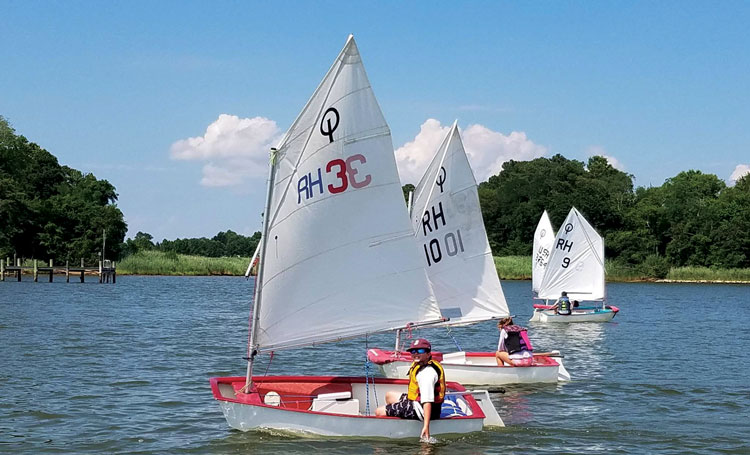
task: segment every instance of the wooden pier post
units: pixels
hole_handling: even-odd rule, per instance
[[[84,260],[82,257],[80,262],[81,266],[81,270],[80,281],[82,283],[84,283]]]
[[[70,275],[69,267],[69,263],[67,259],[66,261],[66,283],[69,283],[69,273]]]
[[[33,259],[33,281],[36,282],[38,281],[38,261],[37,259]]]
[[[100,255],[99,266],[99,283],[103,283],[103,277],[102,272],[103,266],[101,258],[101,256]]]
[[[17,281],[20,282],[22,281],[21,274],[22,272],[20,267],[21,265],[21,259],[16,257],[15,253],[14,256],[16,263],[17,268],[18,266],[17,275]]]
[[[53,263],[53,259],[50,259],[49,262],[50,271],[49,272],[49,282],[52,283],[53,281],[54,268]]]
[[[116,262],[113,261],[112,264],[112,284],[116,284]]]
[[[0,281],[5,281],[5,264],[4,260],[0,259]]]

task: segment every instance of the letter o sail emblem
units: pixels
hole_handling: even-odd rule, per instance
[[[323,136],[327,136],[329,139],[329,143],[334,142],[333,133],[337,128],[339,124],[340,117],[339,113],[335,108],[331,107],[332,108],[327,109],[322,117],[320,125],[320,131]]]

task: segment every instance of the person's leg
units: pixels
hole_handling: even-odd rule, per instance
[[[387,416],[386,406],[394,403],[398,402],[402,394],[399,392],[392,391],[388,391],[385,398],[386,405],[381,406],[376,409],[376,416]]]
[[[503,366],[504,364],[505,363],[512,366],[512,364],[508,353],[504,351],[497,351],[495,355],[498,366]]]
[[[400,400],[402,393],[400,392],[392,391],[388,391],[386,394],[385,401],[386,399],[386,404],[389,404],[394,403]]]

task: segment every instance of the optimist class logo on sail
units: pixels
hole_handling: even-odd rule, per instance
[[[298,204],[302,202],[303,195],[305,201],[319,195],[323,195],[326,191],[331,194],[336,194],[344,192],[350,187],[357,189],[365,187],[371,183],[373,177],[369,174],[360,176],[361,165],[367,164],[366,157],[361,154],[355,154],[343,159],[337,158],[330,161],[322,168],[317,169],[302,176],[297,182]],[[338,128],[340,120],[339,111],[331,107],[322,116],[318,132],[329,139],[329,144],[334,142],[334,131]],[[325,171],[326,186],[323,184]]]

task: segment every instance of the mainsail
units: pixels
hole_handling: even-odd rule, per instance
[[[601,237],[577,210],[574,206],[557,233],[552,251],[539,291],[538,297],[544,299],[555,299],[561,296],[561,292],[566,291],[571,300],[602,300],[605,295],[604,243]]]
[[[328,341],[404,327],[408,323],[440,320],[441,316],[421,262],[405,209],[389,129],[373,93],[354,40],[351,35],[336,60],[273,154],[261,262],[253,347],[260,352]]]
[[[540,219],[534,234],[532,258],[533,258],[532,267],[532,292],[537,296],[551,254],[555,236],[547,211],[545,210]]]
[[[476,181],[463,146],[456,123],[454,123],[415,190],[415,198],[412,213],[412,223],[424,266],[427,272],[443,316],[450,318],[449,324],[461,324],[508,316],[509,312],[499,280],[486,234],[479,203]]]

